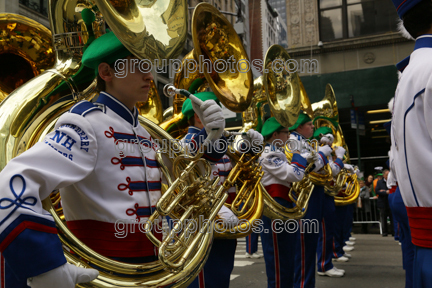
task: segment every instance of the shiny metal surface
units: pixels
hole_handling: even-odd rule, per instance
[[[297,73],[288,73],[293,70],[292,63],[288,62],[291,58],[283,47],[279,45],[272,45],[267,51],[264,62],[264,85],[267,95],[269,95],[268,104],[273,115],[280,124],[285,127],[290,127],[294,125],[299,115],[301,107],[300,88],[300,80]]]
[[[6,13],[0,13],[0,65],[3,69],[0,73],[0,102],[4,100],[11,92],[39,74],[52,67],[55,62],[55,53],[53,48],[51,32],[41,24],[31,19],[21,15]],[[13,67],[6,67],[12,63]]]
[[[223,105],[233,112],[241,113],[249,107],[252,100],[252,73],[250,69],[243,72],[236,69],[230,69],[228,64],[232,61],[239,62],[243,59],[249,63],[249,59],[247,54],[238,35],[229,21],[221,14],[217,8],[207,3],[199,3],[195,8],[192,20],[192,35],[194,46],[194,59],[199,60],[199,56],[203,54],[203,59],[208,59],[212,64],[210,74],[205,67],[203,70],[205,78],[213,92],[217,95],[224,95],[220,100]],[[219,63],[225,63],[225,66]]]
[[[312,104],[311,108],[312,107],[314,118],[322,116],[322,117],[326,117],[331,119],[339,123],[339,116],[337,103],[335,94],[333,89],[331,85],[327,83],[325,93],[324,99],[320,101]]]
[[[188,10],[188,4],[186,0],[145,0],[141,1],[129,0],[95,0],[100,11],[112,30],[127,49],[137,56],[142,59],[157,60],[162,63],[163,59],[173,59],[178,57],[182,51],[185,42],[187,37]]]

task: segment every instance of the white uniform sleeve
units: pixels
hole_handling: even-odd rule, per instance
[[[332,176],[335,177],[339,174],[341,170],[344,166],[343,162],[338,157],[335,161],[329,160],[330,168],[331,166]]]
[[[266,158],[261,159],[261,165],[265,171],[281,181],[290,182],[297,182],[303,179],[304,175],[305,166],[307,163],[305,159],[298,154],[293,154],[292,164],[289,164],[285,159],[281,158],[286,156],[282,153],[269,153]]]
[[[97,159],[97,146],[95,134],[91,125],[82,115],[67,113],[60,118],[55,127],[55,131],[47,135],[44,140],[10,161],[0,174],[0,182],[3,188],[0,192],[0,251],[18,279],[24,279],[44,273],[62,265],[66,262],[52,217],[47,211],[43,210],[41,200],[49,196],[52,191],[72,184],[81,180],[92,172]]]

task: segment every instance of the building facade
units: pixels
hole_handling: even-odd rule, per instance
[[[251,37],[251,43],[255,43],[251,48],[251,60],[256,59],[264,60],[266,52],[271,45],[279,43],[279,38],[280,28],[278,14],[274,8],[270,5],[268,0],[249,0],[249,23],[250,27],[249,29]]]
[[[358,0],[286,0],[288,38],[288,53],[299,63],[298,71],[312,104],[323,99],[326,84],[330,83],[334,89],[340,114],[340,122],[351,151],[351,157],[355,159],[359,154],[364,161],[362,166],[368,171],[373,165],[384,167],[390,142],[381,124],[392,117],[388,111],[376,113],[378,109],[386,109],[388,102],[394,95],[398,79],[395,64],[402,60],[413,51],[414,42],[403,38],[397,30],[398,15],[391,1],[375,0],[362,1]],[[356,130],[351,128],[351,110],[354,106],[358,112],[361,120],[365,126],[365,131],[360,131],[360,146],[356,140]]]
[[[278,44],[285,48],[286,49],[288,48],[287,35],[287,27],[286,6],[286,0],[269,0],[269,4],[275,9],[278,14],[278,22],[279,26],[278,31]]]

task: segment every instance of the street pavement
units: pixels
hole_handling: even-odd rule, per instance
[[[357,288],[401,288],[405,287],[405,273],[402,267],[402,259],[401,246],[395,241],[393,237],[383,237],[378,234],[352,234],[356,239],[355,249],[349,253],[353,256],[348,262],[334,262],[335,266],[346,271],[345,276],[341,278],[332,278],[325,276],[316,275],[316,288],[336,288],[340,287]],[[230,288],[267,288],[265,265],[263,258],[257,259],[250,259],[245,257],[246,245],[245,238],[238,239],[237,248],[235,258],[234,269],[231,276],[231,281]],[[258,253],[263,255],[261,242],[259,239],[258,249]]]

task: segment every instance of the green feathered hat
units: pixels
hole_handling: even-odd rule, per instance
[[[184,101],[182,108],[182,113],[188,120],[194,116],[195,112],[194,112],[191,100],[189,98]],[[212,100],[214,100],[220,107],[219,101],[215,94],[212,92],[201,92],[193,95],[203,101]]]
[[[275,117],[271,117],[265,122],[262,129],[261,134],[265,137],[271,136],[274,132],[278,132],[280,130],[284,128],[276,119]]]
[[[327,134],[332,134],[333,136],[333,132],[331,128],[329,127],[321,127],[317,129],[316,129],[313,135],[313,139],[321,140],[320,139],[320,134],[326,135]]]
[[[311,121],[313,120],[306,114],[301,112],[295,124],[289,128],[289,131],[292,131],[298,128],[299,126]]]

